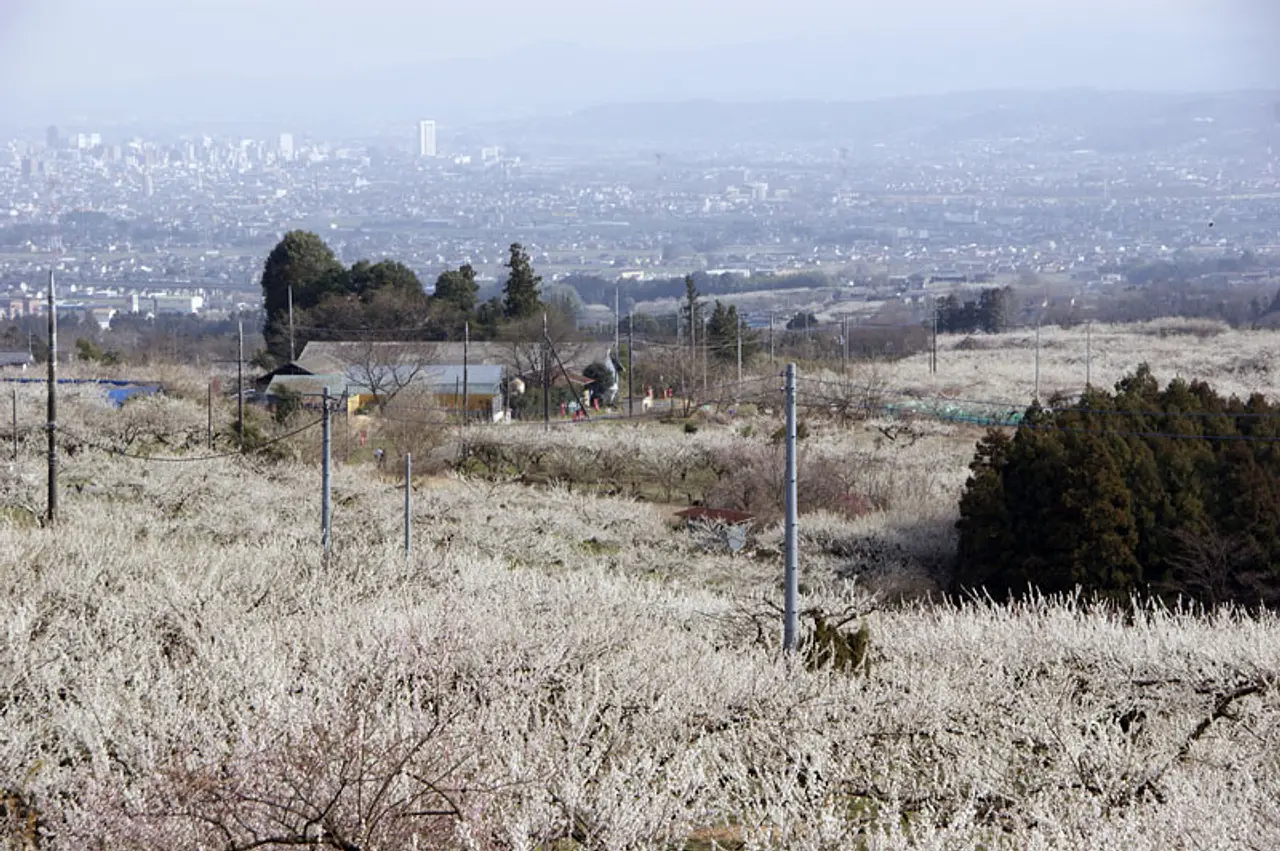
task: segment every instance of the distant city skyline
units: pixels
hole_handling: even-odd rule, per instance
[[[504,0],[485,3],[438,0],[427,8],[401,0],[365,0],[356,16],[339,0],[190,0],[177,6],[157,0],[5,0],[0,14],[0,113],[43,124],[82,114],[103,119],[176,115],[189,120],[206,111],[219,117],[300,119],[413,120],[424,112],[445,121],[533,114],[628,100],[817,98],[864,99],[973,89],[1095,87],[1115,89],[1206,90],[1280,87],[1280,63],[1269,48],[1280,33],[1280,9],[1265,0],[1075,0],[950,2],[918,0],[876,5],[817,0],[792,0],[784,16],[758,0],[663,0],[603,9],[584,0],[549,0],[527,14]],[[448,85],[419,86],[414,79],[450,80]]]

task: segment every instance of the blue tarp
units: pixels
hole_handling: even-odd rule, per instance
[[[127,401],[135,396],[149,396],[159,393],[162,388],[158,385],[130,385],[126,386],[113,387],[107,391],[107,398],[115,408],[120,408]]]
[[[94,385],[106,387],[106,396],[113,407],[119,409],[127,401],[136,396],[150,396],[163,391],[160,384],[126,380],[92,379],[58,379],[57,385]],[[46,384],[48,379],[32,378],[7,378],[0,381],[23,384]]]

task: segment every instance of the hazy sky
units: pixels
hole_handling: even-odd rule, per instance
[[[1000,49],[1030,37],[1058,39],[1078,62],[1123,65],[1116,39],[1138,40],[1143,64],[1167,41],[1177,51],[1196,50],[1211,77],[1207,89],[1228,83],[1280,85],[1280,61],[1270,58],[1270,46],[1280,34],[1280,2],[1269,0],[781,0],[313,0],[0,0],[0,107],[7,90],[27,103],[42,96],[183,78],[333,77],[455,58],[491,56],[550,41],[638,52],[769,42],[813,43],[828,51],[862,51],[868,37],[926,69],[936,67],[937,88],[945,90],[949,69],[964,64],[967,51],[981,51],[986,64],[998,61]],[[1056,76],[1032,75],[1036,80],[1060,85],[1097,84],[1073,66]],[[1142,80],[1159,79],[1160,69],[1140,68]],[[1011,68],[1008,85],[1019,85],[1019,74]],[[1172,72],[1180,57],[1166,56]]]

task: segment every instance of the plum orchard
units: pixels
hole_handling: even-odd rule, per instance
[[[414,560],[399,552],[399,490],[354,467],[335,474],[335,555],[319,558],[315,465],[230,458],[200,463],[148,463],[84,447],[66,459],[63,522],[41,529],[21,507],[39,500],[41,463],[34,451],[0,477],[0,717],[0,810],[7,847],[79,848],[606,849],[758,848],[1270,848],[1280,843],[1279,621],[1039,599],[1015,605],[916,605],[878,610],[846,583],[807,574],[806,607],[865,614],[870,655],[854,672],[787,664],[778,653],[778,620],[759,600],[778,597],[776,553],[736,559],[700,550],[694,537],[672,534],[657,511],[626,499],[455,479],[418,491]],[[159,399],[133,415],[135,451],[204,414],[197,404]],[[68,431],[119,428],[87,399],[67,401]],[[830,515],[805,520],[812,541],[846,534]]]

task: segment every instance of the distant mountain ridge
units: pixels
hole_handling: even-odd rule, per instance
[[[1249,91],[1222,93],[1111,92],[1083,89],[1053,91],[986,91],[854,101],[799,100],[737,103],[707,100],[601,105],[561,115],[498,123],[488,127],[490,133],[540,143],[573,140],[580,144],[603,144],[624,140],[634,145],[699,145],[718,148],[755,143],[847,146],[858,143],[939,143],[1000,138],[1057,136],[1067,146],[1116,153],[1136,153],[1202,143],[1215,147],[1280,143],[1280,92]]]
[[[906,32],[883,38],[816,36],[810,41],[723,45],[692,49],[611,49],[545,42],[490,57],[444,60],[338,76],[321,67],[301,69],[287,77],[261,78],[250,70],[218,76],[185,76],[169,68],[135,84],[106,88],[88,78],[69,89],[46,92],[35,77],[0,86],[0,115],[23,116],[37,125],[74,114],[98,121],[133,117],[140,121],[277,121],[290,127],[350,128],[433,117],[452,125],[583,110],[604,104],[705,99],[720,101],[861,101],[953,91],[1058,90],[1075,87],[1125,91],[1226,91],[1280,86],[1275,70],[1236,60],[1249,46],[1178,34],[1103,30],[1088,33],[1046,32],[1010,41],[995,32],[960,45],[940,33]]]

